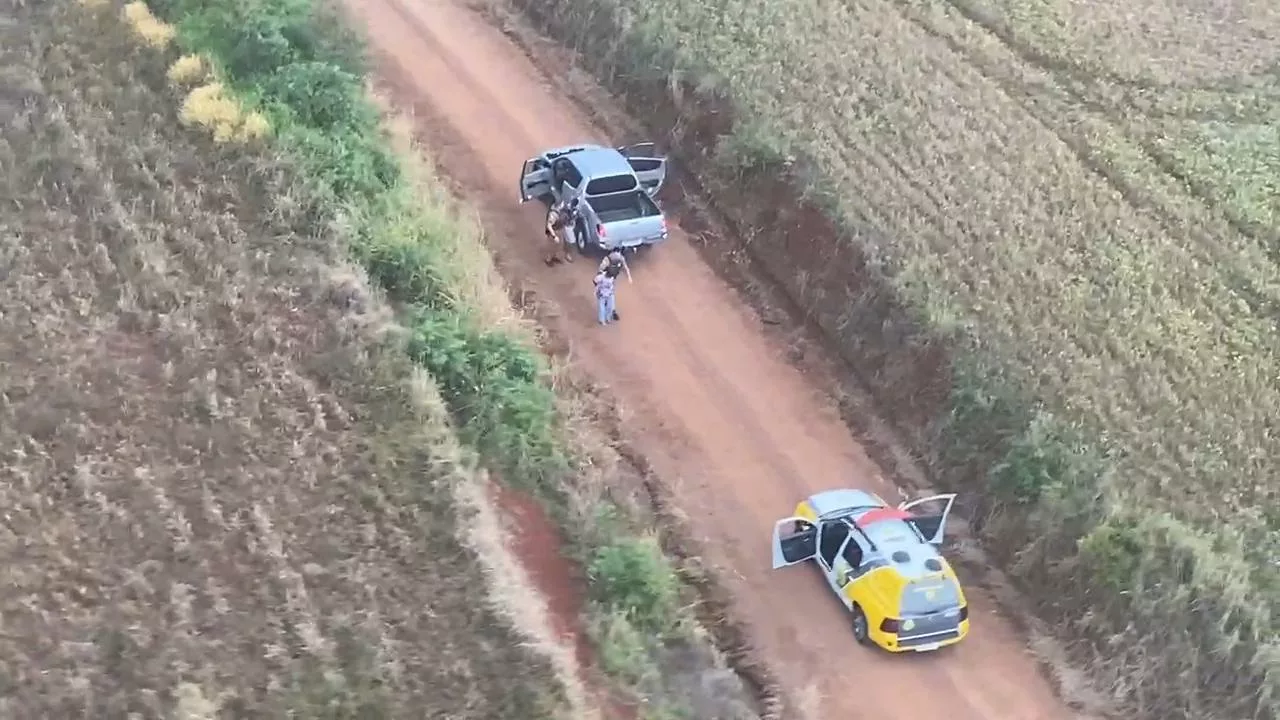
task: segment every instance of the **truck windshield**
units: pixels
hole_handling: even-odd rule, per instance
[[[595,196],[626,192],[637,188],[638,184],[636,179],[632,173],[595,178],[589,181],[585,190],[586,195]]]

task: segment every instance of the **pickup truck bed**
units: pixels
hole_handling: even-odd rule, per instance
[[[617,222],[661,215],[661,211],[650,197],[641,190],[590,197],[586,201],[592,206],[601,222],[607,225]]]
[[[626,249],[654,243],[665,239],[667,230],[663,214],[654,201],[642,189],[596,196],[587,196],[585,202],[598,225],[594,229],[595,244],[604,249]]]

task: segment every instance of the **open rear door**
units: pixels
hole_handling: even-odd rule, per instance
[[[817,551],[817,527],[805,518],[790,517],[777,522],[773,532],[772,567],[776,569],[806,561],[814,557]]]
[[[637,157],[657,157],[657,153],[656,144],[651,142],[645,142],[619,147],[616,149],[626,158]]]
[[[665,180],[667,162],[666,158],[647,157],[631,157],[627,158],[642,188],[652,197],[657,195]]]
[[[520,184],[520,199],[522,203],[534,199],[540,199],[551,195],[552,191],[551,183],[552,179],[552,171],[549,163],[544,158],[532,158],[524,162]]]
[[[940,545],[944,540],[946,522],[952,509],[956,497],[956,493],[948,493],[919,499],[899,505],[899,509],[909,513],[911,517],[908,521],[918,530],[925,540],[935,545]]]

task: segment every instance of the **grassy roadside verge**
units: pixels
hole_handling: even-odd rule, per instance
[[[1159,498],[1130,478],[1132,446],[1120,453],[1097,425],[1048,402],[1036,386],[1047,374],[1029,350],[1015,355],[1005,337],[982,336],[986,328],[935,293],[927,267],[904,273],[883,248],[916,239],[881,237],[878,227],[915,225],[921,237],[938,237],[925,209],[946,204],[925,184],[893,187],[894,158],[872,140],[852,147],[840,146],[835,135],[822,144],[795,128],[817,127],[818,102],[808,96],[830,87],[813,78],[787,76],[782,62],[762,55],[790,41],[774,41],[810,18],[879,14],[861,4],[774,7],[750,2],[632,4],[578,0],[538,3],[511,3],[566,46],[669,145],[744,241],[751,257],[817,322],[863,386],[870,389],[939,485],[967,491],[969,514],[994,552],[1097,682],[1138,713],[1153,717],[1266,717],[1280,703],[1274,572],[1265,561],[1268,524],[1253,518],[1263,507],[1232,517],[1200,512],[1206,505]],[[866,183],[881,183],[918,207],[866,207],[859,217],[842,198],[871,192],[829,172],[837,164],[870,166]],[[830,86],[900,73],[898,66],[860,65],[848,47],[817,51],[811,67],[852,66]],[[1112,250],[1116,273],[1139,276],[1154,257],[1116,242]],[[1160,468],[1171,485],[1194,485],[1166,455]],[[961,234],[959,213],[945,206],[938,225]],[[847,31],[871,38],[890,37],[902,27],[875,32],[854,23]],[[874,125],[877,98],[850,116]],[[1158,343],[1199,342],[1185,331],[1169,333]],[[1235,481],[1220,465],[1210,488]],[[1245,317],[1230,333],[1248,335],[1255,320]],[[753,84],[770,88],[765,101],[750,95]],[[798,47],[820,35],[794,33]],[[766,102],[775,102],[772,118],[761,114]],[[819,162],[822,145],[836,159]],[[964,73],[935,67],[941,77]],[[923,74],[910,87],[929,86]],[[986,258],[999,273],[1001,258]]]
[[[585,449],[572,443],[576,418],[566,415],[564,402],[550,390],[551,372],[537,349],[532,331],[512,317],[507,295],[476,230],[432,177],[430,169],[396,157],[378,112],[366,97],[360,45],[328,6],[302,2],[216,2],[201,0],[155,0],[150,4],[163,26],[174,28],[181,57],[172,53],[169,79],[184,89],[183,119],[207,127],[219,141],[271,136],[273,145],[306,170],[315,227],[335,227],[349,239],[349,251],[394,304],[404,326],[403,349],[437,384],[464,441],[507,482],[537,494],[551,508],[588,574],[590,600],[587,620],[603,667],[646,701],[652,717],[677,716],[712,706],[719,717],[746,716],[748,704],[740,686],[689,682],[705,672],[724,679],[723,663],[702,637],[686,601],[691,600],[656,541],[585,477]]]

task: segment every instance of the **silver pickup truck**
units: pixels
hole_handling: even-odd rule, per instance
[[[596,145],[582,145],[548,150],[524,163],[520,185],[520,202],[537,199],[550,202],[579,198],[579,217],[573,229],[573,238],[579,249],[630,250],[664,241],[668,235],[666,222],[662,212],[653,199],[665,180],[667,160],[657,156],[653,142],[618,148],[608,148]]]

